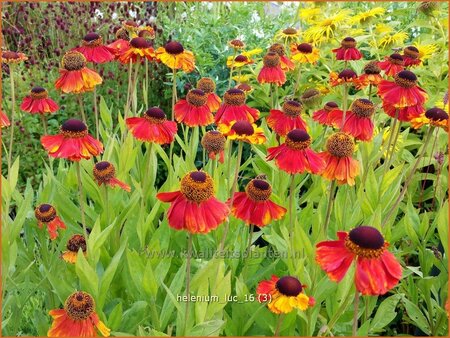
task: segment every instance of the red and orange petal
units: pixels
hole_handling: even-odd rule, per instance
[[[306,122],[302,119],[300,115],[293,117],[287,115],[283,112],[279,110],[271,109],[269,115],[266,119],[268,126],[273,130],[280,136],[284,136],[292,130],[295,129],[299,129],[307,131],[307,127]]]
[[[355,138],[361,141],[370,141],[373,137],[374,125],[372,119],[367,117],[359,117],[354,113],[352,111],[348,111],[343,125],[341,129],[345,132],[351,135]]]
[[[77,47],[72,50],[77,51],[81,53],[85,56],[87,62],[97,63],[96,64],[109,62],[115,59],[115,55],[111,50],[111,49],[106,46],[102,45],[98,46],[90,46],[92,47],[85,46]]]
[[[330,72],[330,79],[329,81],[332,87],[346,83],[349,84],[357,84],[357,81],[358,77],[356,76],[352,78],[346,78],[348,79],[340,78],[339,79],[339,74],[335,72]]]
[[[383,80],[382,76],[379,74],[361,74],[355,81],[355,87],[360,90],[363,89],[369,85],[376,86]]]
[[[60,158],[64,158],[73,161],[79,161],[82,159],[89,159],[93,156],[96,156],[103,152],[103,147],[102,143],[94,138],[89,134],[83,137],[73,138],[67,138],[60,134],[55,135],[48,135],[41,137],[41,143],[51,157]]]
[[[23,100],[20,107],[21,110],[33,114],[39,114],[52,113],[56,112],[59,108],[58,104],[50,98],[34,99],[30,96],[26,96]]]
[[[343,111],[337,108],[330,111],[328,111],[325,109],[321,109],[313,113],[312,119],[316,121],[323,125],[330,126],[338,127],[342,122],[343,116]]]
[[[131,188],[130,186],[114,177],[110,179],[109,179],[107,183],[106,184],[113,188],[116,187],[118,187],[124,190],[124,191],[131,192]],[[98,182],[99,187],[102,183],[103,182]]]
[[[75,264],[77,260],[77,257],[78,253],[73,251],[67,250],[68,251],[64,251],[61,255],[61,259],[68,263]],[[86,256],[86,252],[84,252],[85,257]]]
[[[102,79],[100,75],[94,71],[85,67],[80,70],[69,71],[65,69],[59,69],[60,76],[55,83],[55,87],[65,93],[76,93],[74,94],[82,93],[88,91],[92,91],[96,85],[102,84]]]
[[[206,95],[208,95],[207,102],[208,103],[206,103],[209,108],[211,112],[216,112],[219,108],[222,102],[221,98],[216,94],[214,93],[210,93]]]
[[[271,67],[266,67],[264,66],[260,71],[257,78],[258,82],[262,84],[267,83],[274,83],[279,86],[283,85],[286,81],[286,77],[284,72],[281,68],[281,66]]]
[[[292,149],[285,144],[280,145],[280,146],[268,148],[267,160],[275,160],[276,165],[282,170],[290,174],[297,174],[306,172],[314,174],[319,174],[325,169],[325,161],[315,152],[308,148],[301,150],[296,150]]]
[[[118,39],[106,46],[113,54],[117,57],[122,54],[131,47],[129,41],[122,39]]]
[[[332,52],[336,54],[336,59],[339,60],[351,61],[352,60],[359,60],[363,57],[362,56],[361,52],[356,48],[349,48],[339,47],[341,48],[332,49]]]
[[[264,297],[258,297],[258,301],[262,303],[267,301],[271,298],[270,296],[278,292],[276,288],[276,284],[280,278],[275,275],[272,275],[270,280],[264,280],[259,283],[257,287],[256,292],[258,296],[266,296]]]
[[[253,132],[251,135],[247,134],[239,134],[232,128],[235,123],[241,121],[233,121],[229,124],[219,124],[219,131],[229,139],[234,140],[240,141],[252,144],[261,144],[265,143],[267,139],[266,139],[263,129],[255,124],[252,124]]]
[[[207,104],[200,106],[196,106],[189,103],[186,99],[182,99],[175,104],[174,108],[175,118],[179,123],[183,123],[190,127],[202,126],[206,126],[210,124],[214,121],[214,117],[209,108]]]
[[[45,223],[39,221],[38,224],[39,228],[43,228],[42,227],[44,223],[47,226],[47,230],[49,234],[51,240],[55,240],[57,238],[58,234],[57,230],[60,229],[66,229],[66,226],[64,222],[57,216],[51,221],[46,223]]]
[[[422,62],[423,61],[417,58],[415,59],[405,55],[402,55],[405,67],[411,67],[420,65]]]
[[[161,201],[171,203],[170,207],[167,214],[169,226],[177,230],[186,230],[191,233],[207,233],[215,229],[226,220],[230,210],[226,204],[218,200],[214,197],[210,197],[208,200],[198,203],[197,202],[188,200],[179,190],[174,192],[158,193],[156,197]]]
[[[132,117],[126,119],[126,124],[128,128],[136,139],[147,142],[151,142],[159,144],[167,144],[172,143],[177,132],[177,126],[176,122],[172,121],[165,121],[161,123],[153,123],[148,120],[144,117]]]
[[[256,109],[250,107],[245,104],[238,106],[233,105],[229,105],[224,102],[220,107],[215,116],[215,121],[216,125],[225,124],[229,125],[232,121],[247,121],[250,123],[254,123],[259,117],[260,112]]]
[[[167,66],[172,69],[181,69],[187,73],[192,72],[195,68],[195,61],[194,54],[190,51],[184,50],[182,53],[174,55],[166,52],[165,47],[159,47],[156,51],[156,55],[159,60]]]
[[[396,108],[390,104],[384,103],[382,107],[386,114],[393,118],[397,115],[397,119],[400,121],[406,122],[410,122],[412,119],[420,117],[425,111],[424,107],[421,105],[409,106],[411,107]],[[395,112],[397,108],[398,112]]]
[[[325,161],[326,165],[324,170],[322,171],[321,176],[329,180],[337,180],[337,184],[347,184],[351,186],[355,185],[355,178],[359,175],[360,169],[360,165],[358,161],[350,157],[335,157],[326,151],[319,154],[321,158]]]
[[[407,106],[423,105],[428,98],[428,95],[425,90],[424,90],[418,86],[415,86],[411,88],[406,88],[399,86],[394,82],[383,80],[378,84],[378,94],[382,99],[384,104],[388,104],[398,108],[409,107]]]
[[[216,160],[217,159],[217,153],[216,153],[213,151],[212,151],[208,153],[208,157],[212,160]],[[222,149],[218,154],[219,155],[218,160],[220,163],[224,163],[224,152]]]
[[[247,225],[252,224],[262,227],[266,226],[274,220],[279,220],[284,216],[287,210],[283,207],[269,200],[263,201],[255,201],[248,196],[246,192],[238,192],[234,194],[233,203],[231,208],[231,212],[235,217],[244,221]],[[227,202],[229,204],[231,200],[230,198]]]
[[[280,64],[281,68],[283,71],[287,71],[294,70],[295,68],[295,63],[290,60],[286,55],[281,55],[280,58]]]
[[[137,62],[138,58],[142,61],[142,60],[147,59],[151,61],[155,59],[155,53],[152,47],[144,48],[136,48],[131,46],[127,49],[122,51],[122,53],[118,56],[118,60],[123,64],[127,64],[131,61],[133,63]]]
[[[378,62],[377,64],[380,69],[384,71],[384,73],[388,76],[393,76],[397,74],[399,72],[405,69],[403,65],[396,64],[389,61],[389,57],[386,57],[384,61]]]
[[[1,128],[10,126],[10,122],[7,115],[5,113],[1,112],[0,111],[0,115],[1,119],[0,117]]]
[[[53,321],[52,325],[47,333],[47,336],[52,337],[91,337],[98,336],[95,327],[102,336],[107,337],[110,335],[110,329],[106,327],[104,323],[99,319],[97,314],[94,311],[86,320],[74,320],[69,317],[64,309],[54,309],[48,313],[53,317]]]

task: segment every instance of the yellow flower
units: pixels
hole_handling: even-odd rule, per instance
[[[252,75],[250,74],[240,74],[242,75],[237,75],[232,77],[233,80],[239,83],[248,83],[252,77]]]
[[[321,14],[321,9],[316,7],[312,7],[314,8],[308,8],[300,9],[299,12],[299,18],[307,22],[307,23],[311,23],[315,21],[313,20],[316,20],[317,16]]]
[[[379,23],[381,24],[377,24],[375,28],[375,32],[376,34],[380,34],[389,33],[393,31],[393,28],[390,26],[383,23]]]
[[[280,40],[284,41],[285,44],[292,42],[298,41],[300,35],[300,31],[292,27],[288,27],[288,28],[278,31],[274,36],[275,40]]]
[[[262,144],[266,142],[266,138],[264,134],[263,129],[259,127],[255,124],[247,121],[242,120],[240,121],[233,121],[229,124],[219,124],[219,131],[226,136],[228,139],[233,140],[240,141],[252,144]]]
[[[296,296],[287,296],[277,292],[273,297],[271,301],[268,305],[269,310],[270,310],[274,313],[280,314],[281,313],[289,313],[295,309],[299,309],[304,312],[309,306],[309,297],[302,293],[301,293]]]
[[[384,49],[387,47],[394,45],[397,47],[403,45],[404,41],[408,38],[408,34],[405,32],[396,32],[398,33],[390,34],[386,34],[379,39],[378,44],[379,47]]]
[[[315,64],[318,60],[320,58],[319,51],[319,50],[312,45],[307,43],[303,43],[297,44],[295,43],[290,46],[291,56],[292,54],[292,59],[294,62],[305,63]]]
[[[304,39],[308,42],[314,42],[315,44],[319,44],[324,41],[326,41],[335,36],[335,29],[347,21],[348,21],[351,10],[346,9],[340,11],[334,15],[320,21],[316,21],[314,26],[307,29],[304,33]]]
[[[377,7],[368,11],[360,13],[351,18],[349,22],[352,24],[363,24],[368,23],[371,19],[376,17],[376,16],[384,14],[387,10],[381,7]]]
[[[426,44],[422,45],[418,43],[414,42],[413,45],[415,47],[419,50],[419,58],[420,60],[424,60],[429,58],[438,50],[438,46],[434,44]]]

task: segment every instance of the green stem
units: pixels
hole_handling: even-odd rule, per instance
[[[301,63],[298,63],[298,67],[297,76],[293,92],[293,93],[294,98],[298,90],[300,84],[301,76]]]
[[[10,138],[8,156],[8,177],[9,177],[11,169],[12,161],[12,155],[14,139],[15,119],[15,104],[16,106],[15,97],[15,92],[14,73],[15,67],[12,65],[10,65],[10,78],[11,96],[12,100],[11,113],[10,134]]]
[[[173,70],[172,91],[172,106],[171,119],[173,122],[174,118],[174,108],[176,101],[177,97],[176,82],[176,73],[177,71],[175,67]]]
[[[44,114],[40,114],[40,116],[43,126],[44,131],[44,135],[48,135],[47,121],[45,116]]]
[[[347,109],[348,105],[347,101],[348,97],[348,88],[347,83],[344,83],[343,86],[343,113],[342,126],[343,126],[345,122]]]
[[[244,259],[246,258],[249,253],[251,248],[252,240],[254,229],[254,224],[250,224],[250,231],[248,237],[248,241],[246,249],[244,255]],[[246,229],[245,227],[244,229]]]
[[[334,200],[334,189],[335,191],[336,182],[337,181],[333,180],[330,185],[329,197],[326,214],[325,221],[323,229],[324,229],[324,236],[326,239],[328,228],[328,226],[330,221],[332,208]]]
[[[382,157],[383,153],[386,153],[385,158],[385,164],[387,163],[390,156],[392,139],[397,126],[397,123],[399,123],[398,118],[399,111],[396,108],[395,117],[391,123],[389,137],[388,142],[385,149],[382,151],[381,155]],[[386,172],[386,165],[384,168],[384,172]]]
[[[97,102],[97,93],[96,86],[94,86],[93,93],[93,98],[94,114],[95,118],[96,134],[96,138],[99,139],[99,116]],[[95,70],[95,64],[93,64],[93,70]]]
[[[85,216],[84,203],[81,174],[81,169],[79,161],[77,162],[76,163],[76,168],[78,184],[79,200],[81,215],[81,221],[83,229],[84,236],[87,242],[88,236],[86,226]]]
[[[421,209],[423,196],[424,194],[425,186],[429,171],[432,159],[432,156],[430,156],[430,157],[425,174],[421,188],[419,200],[418,209]],[[438,128],[435,134],[434,140],[431,149],[430,154],[432,155],[434,151],[438,137],[439,132],[439,128]]]
[[[277,321],[276,328],[274,332],[274,337],[275,337],[279,336],[279,332],[281,328],[282,323],[284,318],[283,314],[280,314]]]
[[[360,295],[358,290],[357,289],[355,290],[354,307],[353,321],[352,328],[352,336],[355,337],[357,332],[358,326],[358,319],[359,305]]]
[[[128,86],[127,93],[126,104],[124,114],[124,120],[126,120],[128,116],[130,107],[130,100],[132,84],[132,62],[131,57],[129,61],[128,74]]]
[[[80,111],[83,122],[87,125],[86,115],[85,114],[83,100],[81,94],[77,94],[78,104],[79,102]]]
[[[140,58],[138,55],[135,65],[135,71],[133,79],[131,99],[133,116],[136,116],[137,112],[137,81],[140,64]]]
[[[289,195],[289,235],[291,251],[291,260],[292,258],[295,263],[295,259],[294,255],[295,253],[294,246],[294,210],[295,188],[295,175],[291,174],[290,184]]]
[[[235,48],[234,51],[234,55],[233,53],[232,63],[230,69],[230,74],[229,78],[228,89],[232,88],[231,87],[232,76],[234,68],[235,60],[237,52]]]
[[[188,323],[189,319],[190,291],[190,281],[191,267],[192,245],[192,233],[188,232],[188,250],[187,254],[186,273],[186,298],[187,296],[185,315],[185,322],[184,333],[186,336],[186,330]]]

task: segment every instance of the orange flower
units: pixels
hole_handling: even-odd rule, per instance
[[[228,46],[236,50],[240,50],[244,49],[246,45],[245,44],[244,42],[238,39],[234,39],[228,42]]]
[[[55,309],[50,311],[49,313],[53,318],[53,322],[47,334],[50,337],[91,337],[96,336],[95,327],[102,336],[107,337],[110,335],[110,331],[100,319],[95,311],[95,302],[90,294],[82,291],[77,291],[69,296],[66,300],[63,309]]]
[[[115,32],[116,39],[115,41],[107,45],[106,47],[117,57],[123,53],[125,51],[130,48],[129,35],[129,34],[126,29],[122,28],[120,28]]]
[[[332,52],[336,54],[336,59],[339,60],[351,61],[352,60],[358,60],[362,58],[362,54],[360,52],[356,47],[356,41],[354,38],[350,37],[345,37],[341,42],[341,47],[336,49],[332,49]]]
[[[252,179],[247,185],[244,192],[236,192],[233,198],[228,200],[227,205],[232,201],[231,212],[235,217],[244,221],[247,225],[252,224],[262,227],[266,226],[274,220],[279,220],[287,213],[285,208],[273,202],[269,199],[272,192],[272,188],[269,183],[261,179]]]
[[[55,83],[55,87],[65,93],[73,93],[77,94],[93,90],[95,86],[102,83],[102,79],[99,74],[94,71],[87,68],[86,65],[86,58],[80,52],[74,51],[69,51],[62,57],[62,67],[64,68],[59,70],[60,76]]]
[[[338,74],[334,72],[330,72],[330,83],[333,87],[338,85],[345,84],[356,84],[357,79],[357,75],[353,70],[349,69],[345,69]]]
[[[39,114],[52,113],[56,112],[59,108],[55,101],[48,97],[48,92],[44,88],[40,87],[35,87],[31,89],[31,90],[28,96],[25,97],[22,102],[20,108],[22,111],[27,112],[33,114]]]
[[[228,206],[214,197],[214,182],[210,175],[202,171],[191,171],[182,178],[179,191],[162,193],[158,193],[156,197],[163,202],[170,202],[171,204],[167,214],[169,226],[177,230],[186,230],[191,233],[207,233],[216,228],[227,219],[229,212]]]
[[[418,49],[416,47],[412,46],[408,46],[403,49],[403,55],[404,65],[406,67],[411,67],[419,65],[423,62],[420,59],[420,53]]]
[[[383,78],[381,77],[380,72],[381,74],[381,69],[378,65],[378,61],[372,61],[365,65],[364,69],[364,74],[361,74],[355,81],[355,85],[356,89],[363,89],[369,85],[376,86],[380,83]]]
[[[402,276],[402,270],[401,266],[395,258],[393,254],[386,250],[389,245],[384,239],[382,235],[376,228],[368,226],[359,226],[348,232],[337,232],[339,240],[319,242],[316,246],[316,261],[327,274],[331,280],[337,282],[341,281],[354,261],[356,261],[356,265],[355,282],[357,290],[364,295],[383,295],[396,286]]]
[[[227,60],[226,64],[228,68],[234,68],[234,69],[243,67],[244,66],[249,65],[254,63],[254,60],[249,57],[251,56],[243,54],[240,54],[235,57],[234,56],[234,60],[233,60],[233,56],[229,56],[227,59]]]
[[[7,127],[10,126],[10,122],[7,115],[5,114],[1,111],[0,114],[1,117],[0,122],[1,128]]]
[[[257,296],[259,302],[267,302],[267,305],[270,311],[276,314],[289,313],[294,310],[297,309],[304,311],[315,304],[314,298],[306,296],[303,292],[303,289],[307,286],[301,284],[297,278],[292,276],[286,276],[279,278],[273,274],[270,280],[261,281],[258,285],[256,292]]]
[[[93,170],[93,175],[99,186],[103,184],[108,185],[111,187],[115,187],[117,186],[126,191],[130,193],[131,189],[130,186],[119,180],[115,176],[115,166],[111,163],[106,161],[102,161],[95,164]]]
[[[413,119],[418,118],[425,112],[425,108],[421,105],[417,105],[408,107],[397,108],[392,105],[388,103],[383,103],[382,107],[386,114],[393,118],[397,118],[400,121],[406,122],[410,122]]]
[[[280,61],[280,57],[277,53],[273,52],[269,52],[264,56],[262,69],[261,69],[257,78],[258,82],[262,84],[267,83],[272,83],[276,84],[280,86],[286,82],[286,77],[284,72],[281,67]]]
[[[387,104],[395,107],[396,108],[400,108],[418,105],[423,105],[428,98],[427,92],[417,85],[417,77],[412,71],[404,70],[396,74],[393,82],[385,80],[381,81],[378,87],[378,94],[383,101],[383,104]]]
[[[124,49],[118,57],[119,61],[124,64],[128,64],[131,60],[132,63],[138,62],[146,58],[150,61],[155,60],[155,53],[153,49],[148,41],[142,37],[137,37],[130,40],[130,45],[128,49]]]
[[[403,58],[400,54],[396,53],[394,53],[387,57],[385,57],[385,60],[381,62],[378,62],[378,66],[384,71],[387,76],[393,76],[400,72],[400,71],[404,70],[404,62]]]
[[[322,172],[325,166],[325,164],[321,157],[315,152],[309,148],[311,144],[311,138],[305,130],[295,129],[286,134],[286,142],[279,146],[268,148],[267,160],[271,160],[275,159],[276,165],[282,170],[290,174],[297,174],[306,172],[314,174],[318,174]]]
[[[301,63],[305,63],[316,64],[319,58],[320,58],[319,51],[319,50],[312,45],[308,43],[301,43],[299,44],[292,44],[290,48],[292,57],[291,57],[293,61]]]
[[[35,208],[35,216],[38,221],[39,229],[45,224],[51,240],[55,240],[58,235],[57,229],[66,229],[66,226],[62,220],[58,217],[55,209],[52,205],[48,204],[42,204]]]
[[[330,101],[325,104],[323,108],[313,113],[313,119],[323,125],[337,127],[342,121],[343,115],[343,111],[339,109],[338,105],[334,102]]]
[[[307,130],[306,122],[302,119],[301,114],[303,108],[302,104],[296,101],[288,100],[283,103],[282,110],[271,109],[269,115],[266,119],[268,126],[276,132],[279,136],[285,136],[290,130],[296,129]]]
[[[22,62],[28,60],[28,57],[24,54],[19,52],[7,51],[2,51],[2,63],[11,64],[17,64]]]
[[[338,132],[329,137],[326,144],[326,151],[319,154],[326,163],[325,168],[321,175],[328,180],[337,180],[338,184],[348,184],[351,186],[355,184],[355,177],[358,176],[360,171],[359,162],[351,157],[354,151],[355,146],[351,137],[347,134],[342,132]]]
[[[262,144],[266,142],[266,138],[263,132],[262,128],[256,126],[256,124],[253,124],[247,121],[241,121],[232,121],[229,125],[223,124],[219,125],[219,129],[228,139],[240,141],[252,144]]]
[[[83,158],[89,160],[92,156],[96,156],[103,152],[103,146],[101,142],[95,139],[90,135],[88,133],[87,126],[81,121],[74,119],[70,119],[64,122],[60,128],[60,133],[56,135],[46,135],[41,138],[41,143],[51,157],[68,159],[72,161],[79,161]]]
[[[442,109],[435,107],[434,108],[428,109],[425,114],[415,118],[411,119],[411,125],[414,129],[418,129],[425,125],[429,125],[442,128],[448,132],[449,128],[449,115]]]
[[[363,141],[370,141],[373,137],[374,124],[371,118],[374,113],[375,109],[374,104],[370,100],[366,99],[356,99],[352,104],[351,108],[346,114],[345,120],[342,126],[342,131],[348,133],[357,139]]]
[[[126,125],[136,139],[147,142],[152,142],[160,144],[167,144],[172,143],[177,132],[177,124],[173,121],[168,121],[163,110],[157,107],[154,107],[147,110],[143,115],[143,117],[131,117],[126,119]]]
[[[102,37],[95,33],[89,33],[82,39],[82,46],[72,49],[79,52],[83,54],[88,62],[99,63],[105,63],[114,60],[115,56],[107,46],[103,45]]]
[[[215,93],[216,88],[216,84],[215,83],[211,78],[203,77],[197,82],[197,86],[196,88],[201,90],[206,93],[208,97],[207,100],[207,104],[211,112],[216,112],[219,108],[222,101],[219,96]]]
[[[62,253],[61,258],[66,262],[73,264],[77,263],[76,262],[79,249],[81,249],[84,255],[86,256],[86,252],[87,248],[86,241],[83,235],[76,234],[72,236],[71,236],[68,241],[66,246],[67,250]]]
[[[278,54],[280,58],[280,61],[281,67],[283,71],[287,71],[295,69],[295,65],[286,55],[285,49],[284,45],[283,45],[279,43],[276,43],[271,46],[270,46],[269,50],[270,52],[274,52]]]
[[[242,120],[246,120],[251,123],[255,122],[259,117],[259,111],[256,109],[250,107],[245,104],[246,98],[245,93],[241,90],[236,88],[232,88],[227,91],[224,95],[224,101],[217,112],[215,116],[215,122],[217,125],[224,124],[228,124],[232,121]]]
[[[179,123],[183,123],[190,127],[202,126],[206,126],[210,124],[214,121],[214,117],[209,108],[207,104],[208,95],[199,89],[193,89],[188,92],[186,99],[183,99],[177,102],[174,107],[175,118]]]
[[[218,161],[223,164],[224,160],[224,150],[226,139],[224,135],[221,132],[214,130],[205,133],[202,138],[201,143],[203,147],[207,151],[209,159],[215,160],[217,155],[219,155]]]
[[[156,55],[160,61],[170,68],[173,69],[181,69],[187,73],[192,72],[195,68],[195,62],[193,52],[185,50],[181,43],[174,41],[170,41],[163,47],[158,48],[156,51]]]

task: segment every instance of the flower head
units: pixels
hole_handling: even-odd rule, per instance
[[[90,32],[84,36],[81,46],[74,49],[73,50],[77,51],[83,54],[88,62],[98,63],[102,63],[109,62],[114,60],[115,56],[108,47],[103,44],[103,41],[101,36],[94,32]]]
[[[291,45],[290,49],[292,57],[292,60],[299,63],[303,63],[316,64],[320,57],[319,52],[319,50],[312,45],[313,44],[303,42],[305,43],[293,44]]]
[[[305,130],[307,129],[306,122],[302,119],[301,114],[303,107],[301,103],[296,101],[290,100],[286,100],[283,105],[281,110],[271,109],[269,115],[266,120],[269,127],[274,130],[277,134],[281,136],[285,136],[288,132],[294,129],[300,129]]]
[[[333,87],[338,85],[345,84],[356,84],[357,82],[357,75],[353,70],[349,69],[345,69],[338,74],[334,72],[330,72],[330,83]]]
[[[254,63],[255,61],[248,54],[247,56],[245,52],[243,53],[238,55],[233,58],[233,56],[228,56],[226,64],[228,68],[240,68]]]
[[[429,109],[423,114],[418,117],[411,119],[411,125],[414,129],[418,129],[425,125],[429,125],[442,128],[448,132],[449,126],[449,116],[447,112],[440,108],[436,107]]]
[[[233,140],[240,141],[252,144],[262,144],[267,140],[262,129],[254,124],[244,120],[238,121],[232,121],[229,125],[223,124],[219,125],[219,129],[228,139]]]
[[[62,253],[61,258],[65,261],[69,263],[74,264],[76,263],[78,251],[81,249],[84,255],[86,256],[87,250],[87,246],[86,241],[83,235],[76,234],[72,236],[71,236],[68,241],[66,246],[67,250]]]
[[[115,176],[115,166],[111,163],[106,161],[102,161],[95,164],[93,170],[93,174],[94,178],[100,187],[103,184],[108,185],[111,187],[115,187],[117,186],[126,191],[130,193],[131,189],[130,186],[119,180]]]
[[[218,161],[223,164],[224,160],[224,151],[226,139],[224,135],[221,132],[214,130],[205,133],[202,137],[201,144],[208,154],[210,159],[215,160],[217,155],[219,155]]]
[[[386,32],[381,34],[381,38],[377,41],[377,44],[380,48],[385,49],[388,47],[402,45],[407,38],[408,40],[408,34],[405,32],[396,32],[392,34],[390,30]]]
[[[350,23],[355,24],[367,24],[371,22],[372,20],[378,16],[383,15],[386,11],[386,9],[381,7],[375,7],[365,12],[361,12],[355,15],[351,18]]]
[[[342,131],[347,133],[351,135],[357,139],[363,141],[370,141],[373,136],[374,125],[371,118],[375,111],[375,106],[370,100],[366,99],[356,99],[352,104],[349,112],[347,112],[345,120],[342,126]]]
[[[210,175],[203,171],[191,171],[182,178],[179,191],[163,193],[158,193],[157,198],[164,202],[170,202],[171,204],[167,214],[169,226],[177,230],[186,230],[191,233],[207,233],[216,228],[220,224],[225,221],[229,212],[228,206],[214,197],[214,182]]]
[[[402,276],[402,268],[395,258],[387,249],[389,245],[384,239],[382,234],[375,228],[370,226],[360,226],[353,229],[349,232],[337,232],[339,240],[319,242],[316,246],[316,261],[327,274],[331,281],[340,282],[347,272],[351,264],[356,260],[356,265],[355,282],[357,290],[364,295],[382,295],[386,293],[398,283]]]
[[[311,88],[304,91],[300,98],[301,101],[305,106],[312,107],[319,103],[321,98],[321,92],[315,88]]]
[[[219,108],[222,101],[219,96],[215,93],[216,88],[216,84],[215,83],[212,79],[207,77],[202,77],[197,83],[197,84],[196,88],[203,91],[203,92],[207,94],[207,104],[211,112],[216,112]]]
[[[0,111],[1,117],[0,122],[1,128],[7,127],[10,126],[10,122],[7,115],[2,112],[4,111]]]
[[[403,58],[400,54],[396,53],[394,53],[389,56],[385,57],[384,61],[378,63],[378,66],[384,71],[386,75],[390,76],[394,76],[395,75],[404,69],[404,62]]]
[[[284,72],[281,67],[280,56],[275,52],[268,52],[263,59],[263,66],[259,73],[257,78],[258,82],[262,84],[267,83],[273,83],[280,86],[286,82],[286,77]]]
[[[244,91],[236,88],[232,88],[227,91],[224,95],[224,99],[222,104],[218,110],[215,116],[215,122],[217,125],[224,124],[229,124],[231,121],[246,120],[251,123],[255,122],[259,117],[259,110],[252,108],[245,104],[246,98]]]
[[[336,59],[339,60],[343,60],[347,61],[352,60],[358,60],[362,58],[362,55],[360,51],[356,48],[356,44],[357,44],[355,39],[351,37],[345,37],[341,42],[341,47],[336,49],[333,49],[332,52],[336,54]]]
[[[156,51],[156,55],[159,60],[167,66],[173,70],[176,69],[176,70],[181,69],[187,73],[192,72],[195,68],[195,62],[194,55],[191,51],[185,50],[183,46],[180,42],[174,41],[170,41],[163,46],[165,47],[159,47]]]
[[[417,47],[413,46],[408,46],[403,49],[403,54],[404,66],[407,67],[415,66],[420,65],[422,61],[420,58],[420,53]]]
[[[82,291],[77,291],[69,296],[66,300],[63,309],[55,309],[50,311],[49,313],[53,318],[53,322],[47,334],[50,337],[68,337],[66,336],[78,337],[82,336],[91,337],[96,336],[96,328],[102,336],[107,337],[110,335],[110,331],[100,319],[95,311],[95,302],[91,295]]]
[[[208,96],[205,92],[199,89],[191,89],[188,93],[185,99],[183,99],[177,102],[174,107],[175,118],[179,123],[183,123],[190,127],[201,126],[205,126],[210,124],[215,120],[207,104]]]
[[[93,156],[96,156],[103,152],[103,147],[102,143],[91,136],[88,132],[87,127],[82,121],[74,119],[70,119],[64,122],[60,128],[60,133],[56,135],[46,135],[41,138],[41,143],[51,157],[60,158],[64,158],[73,161],[79,161],[82,159],[89,159]]]
[[[33,87],[30,92],[23,100],[20,107],[21,110],[32,114],[40,114],[53,113],[57,111],[59,107],[56,102],[49,98],[47,90],[41,87]]]
[[[282,70],[285,71],[293,70],[295,68],[295,64],[286,56],[286,51],[284,45],[280,43],[275,43],[269,47],[269,52],[274,52],[278,54],[280,58],[280,62]]]
[[[313,119],[321,124],[328,126],[332,126],[337,127],[342,121],[343,115],[343,111],[339,109],[337,103],[330,101],[325,104],[322,109],[318,110],[313,113]]]
[[[288,27],[284,29],[279,31],[275,34],[275,39],[277,39],[283,41],[285,45],[286,45],[292,42],[298,41],[300,35],[300,31],[293,27]]]
[[[52,205],[48,204],[42,204],[35,208],[35,216],[38,221],[39,229],[45,224],[51,240],[55,240],[58,235],[57,229],[66,229],[66,225],[64,223],[57,215],[56,210]]]
[[[2,57],[1,55],[2,61],[2,63],[11,64],[18,64],[27,60],[28,60],[28,57],[24,54],[23,53],[10,51],[9,50],[7,51],[2,51]]]
[[[234,39],[228,42],[228,46],[236,50],[240,50],[244,49],[246,45],[245,44],[244,42],[238,39]]]

